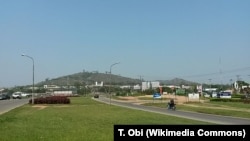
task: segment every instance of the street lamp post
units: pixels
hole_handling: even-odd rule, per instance
[[[111,79],[112,75],[111,76],[112,72],[111,71],[113,66],[119,64],[121,62],[119,62],[112,64],[110,67],[110,84],[109,88],[110,102],[111,105],[111,87],[110,89],[111,85],[111,83],[112,77]]]
[[[34,93],[33,95],[34,91],[34,59],[31,57],[27,55],[23,54],[21,55],[23,56],[31,59],[33,64],[33,78],[32,91],[32,104],[34,104]]]
[[[212,79],[208,79],[210,84],[210,88],[210,90],[212,86],[211,85],[212,85],[211,82]]]

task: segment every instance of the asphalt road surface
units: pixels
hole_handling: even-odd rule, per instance
[[[100,98],[95,98],[95,100],[109,104],[125,107],[134,109],[146,111],[151,112],[168,115],[195,120],[197,120],[207,122],[214,124],[229,125],[250,125],[250,119],[233,117],[225,116],[221,116],[209,114],[205,114],[193,112],[182,111],[178,110],[178,106],[176,111],[168,110],[165,108],[161,108],[146,106],[135,104],[127,102],[124,102],[107,98],[102,96],[98,97]]]
[[[29,99],[24,98],[26,99],[16,99],[4,100],[0,100],[0,115],[11,110],[15,108],[23,105],[28,103]]]

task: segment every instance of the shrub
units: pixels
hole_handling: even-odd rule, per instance
[[[233,93],[232,98],[243,98],[245,96],[241,94],[234,94]]]
[[[242,102],[242,100],[237,98],[211,98],[210,101],[224,102]]]
[[[64,96],[48,96],[50,97],[45,97],[35,98],[34,100],[34,104],[70,104],[70,99],[68,97]],[[29,101],[30,105],[32,102],[31,98]]]
[[[99,96],[100,95],[96,94],[95,93],[94,98],[99,98]]]
[[[250,99],[245,99],[244,98],[243,103],[248,104],[250,104]]]

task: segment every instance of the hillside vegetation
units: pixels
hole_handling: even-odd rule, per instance
[[[143,80],[125,77],[118,75],[111,74],[111,75],[108,73],[88,72],[80,72],[70,75],[68,75],[52,79],[47,79],[37,84],[38,86],[47,85],[74,85],[77,83],[85,85],[92,85],[96,82],[100,83],[102,82],[106,85],[112,84],[121,85],[130,85],[141,84],[142,81],[146,81],[148,80]],[[176,79],[168,80],[156,80],[154,81],[158,81],[163,85],[190,85],[197,84],[197,83],[184,80],[183,79],[175,78]]]
[[[117,75],[107,73],[89,72],[79,72],[81,73],[77,73],[70,75],[64,76],[52,79],[46,79],[46,80],[39,83],[36,85],[74,85],[77,83],[79,83],[85,85],[92,85],[96,82],[100,83],[102,82],[108,85],[111,84],[123,85],[132,84],[138,84],[142,82],[138,79],[134,79]]]

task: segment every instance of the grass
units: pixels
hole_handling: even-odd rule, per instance
[[[0,138],[1,141],[83,141],[81,140],[90,141],[109,141],[113,140],[113,125],[116,124],[182,124],[210,124],[204,122],[169,116],[137,110],[129,109],[102,103],[93,100],[89,97],[75,97],[71,99],[71,104],[65,105],[40,105],[36,107],[28,104],[25,105],[12,110],[4,114],[0,115],[0,129],[1,133]]]

